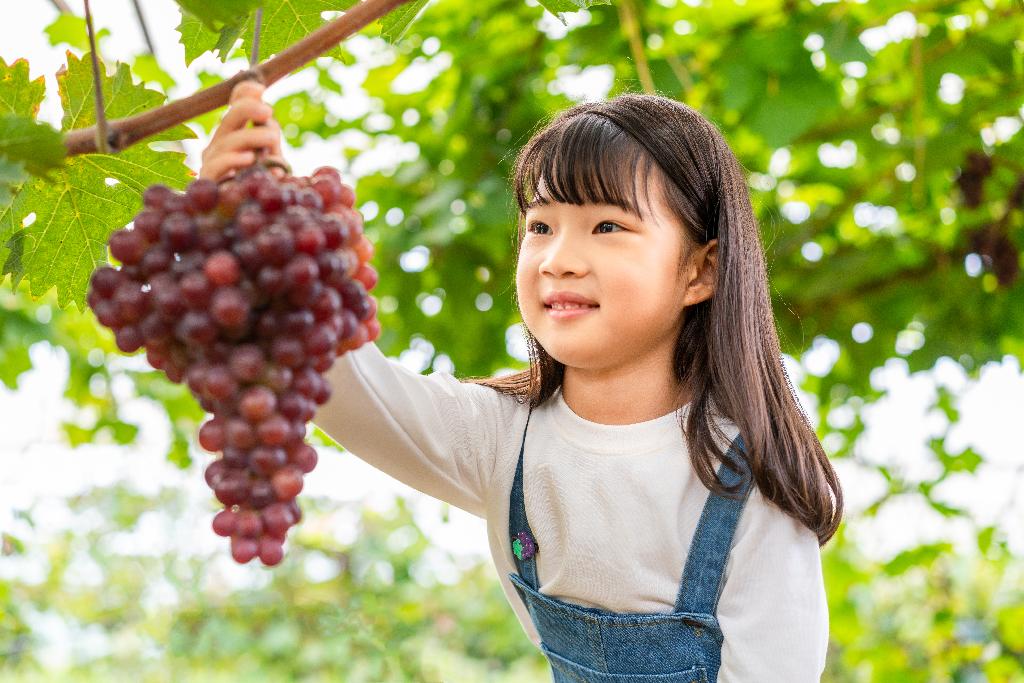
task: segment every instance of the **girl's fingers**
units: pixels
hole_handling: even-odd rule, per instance
[[[207,163],[202,166],[199,176],[201,178],[209,178],[215,180],[219,180],[224,176],[234,171],[252,164],[255,160],[255,153],[250,150],[248,151],[234,152],[217,154]]]
[[[279,131],[270,126],[258,126],[260,127],[246,128],[228,133],[219,140],[216,146],[211,145],[213,155],[265,148],[280,153]]]
[[[214,139],[220,134],[229,133],[243,128],[250,120],[260,124],[265,123],[272,115],[272,108],[267,104],[259,100],[245,99],[230,107],[222,119],[213,135]]]
[[[235,85],[229,97],[229,105],[234,105],[238,100],[249,98],[260,99],[266,87],[254,80],[245,80]]]
[[[276,119],[270,118],[265,125],[265,128],[273,133],[273,142],[269,147],[270,154],[279,156],[283,155],[281,144],[282,133],[280,125]]]

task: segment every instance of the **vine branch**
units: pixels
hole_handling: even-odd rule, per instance
[[[50,0],[52,5],[61,13],[72,14],[72,10],[66,3],[64,0]]]
[[[311,61],[375,20],[411,0],[363,0],[340,16],[279,53],[274,57],[215,85],[183,98],[133,116],[108,122],[110,130],[108,137],[113,151],[120,151],[146,138],[227,104],[233,87],[243,80],[255,79],[268,86]],[[73,130],[63,138],[68,156],[96,152],[96,126]]]

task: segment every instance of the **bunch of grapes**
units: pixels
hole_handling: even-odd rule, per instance
[[[369,263],[374,249],[364,234],[361,214],[353,208],[355,196],[333,168],[319,168],[309,177],[277,177],[259,163],[220,184],[208,179],[195,179],[182,194],[161,185],[150,186],[143,195],[144,206],[131,227],[114,232],[109,243],[111,254],[122,264],[119,269],[103,266],[93,273],[87,300],[99,321],[114,331],[117,347],[128,354],[144,347],[147,361],[174,382],[185,382],[204,410],[214,415],[199,430],[198,441],[205,450],[222,453],[206,467],[205,478],[224,507],[213,519],[213,531],[231,539],[231,554],[239,564],[257,557],[268,567],[281,561],[286,532],[302,518],[296,498],[317,461],[316,450],[305,442],[306,425],[332,392],[324,375],[337,356],[378,338],[377,301],[368,292],[377,284],[377,273]]]
[[[993,166],[991,157],[982,152],[972,150],[967,153],[965,161],[956,180],[961,191],[963,204],[969,208],[977,208],[983,201],[983,187],[985,179],[992,174]]]

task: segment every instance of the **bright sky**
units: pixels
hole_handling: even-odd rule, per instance
[[[0,388],[0,414],[6,427],[0,433],[0,529],[30,541],[29,553],[23,558],[9,557],[0,564],[0,577],[40,580],[46,564],[41,546],[60,530],[90,522],[72,518],[62,498],[94,487],[124,480],[140,491],[155,493],[158,484],[185,489],[192,503],[184,517],[172,519],[157,512],[146,514],[135,532],[111,541],[126,548],[156,552],[173,546],[183,553],[221,548],[217,561],[220,580],[235,585],[261,583],[267,577],[259,567],[234,565],[223,542],[208,529],[213,502],[199,468],[210,456],[199,453],[196,466],[183,473],[164,461],[170,431],[163,412],[145,400],[128,400],[124,417],[142,425],[139,443],[125,449],[99,445],[72,450],[62,444],[58,424],[76,412],[61,396],[67,375],[66,353],[42,343],[32,348],[33,370],[23,375],[17,392]],[[863,411],[868,430],[856,450],[862,463],[888,463],[914,480],[935,476],[939,467],[923,445],[949,428],[942,413],[926,409],[939,384],[956,393],[962,420],[947,435],[948,450],[974,447],[986,459],[975,476],[953,476],[937,488],[943,501],[972,509],[979,524],[1000,523],[1017,554],[1024,555],[1024,478],[1018,429],[1024,404],[1024,378],[1017,360],[1010,356],[982,368],[980,381],[969,381],[958,364],[945,358],[930,372],[910,376],[896,349],[886,366],[870,371],[873,385],[890,390],[889,397]],[[455,554],[455,566],[437,552],[430,566],[444,580],[455,580],[460,565],[488,557],[484,522],[452,507],[450,523],[441,523],[441,503],[395,481],[348,454],[322,450],[320,464],[308,478],[305,493],[337,500],[340,512],[318,521],[344,542],[354,534],[356,507],[340,505],[352,501],[386,511],[396,494],[408,498],[435,546]],[[970,553],[975,540],[968,526],[944,519],[916,497],[889,503],[875,519],[858,519],[858,513],[884,490],[882,478],[869,466],[836,460],[847,499],[846,520],[866,555],[884,559],[922,540],[950,539]],[[46,75],[48,97],[40,115],[54,124],[61,118],[53,75],[63,62],[63,50],[47,46],[42,29],[56,16],[50,4],[39,1],[10,21],[0,22],[0,55],[7,61],[28,57],[32,76]],[[182,85],[171,97],[187,95],[199,85],[194,74],[203,67],[229,76],[245,66],[240,61],[227,68],[208,55],[184,71],[183,51],[176,41],[177,9],[171,0],[144,2],[160,61]],[[104,46],[107,60],[136,53],[143,45],[129,0],[94,3],[96,24],[112,31]],[[826,374],[836,359],[837,343],[817,338],[801,359],[785,358],[795,384],[806,374]],[[556,86],[578,98],[602,98],[609,88],[607,73],[599,66],[568,71]],[[337,163],[340,139],[284,150],[298,175],[321,165]],[[47,657],[57,665],[73,655],[65,627],[40,615],[38,625],[48,636]],[[363,95],[330,98],[328,107],[341,118],[351,118],[371,105]],[[415,149],[396,141],[366,157],[387,165],[415,156]],[[418,371],[429,367],[431,348],[428,341],[406,351],[400,360]],[[302,76],[285,79],[269,88],[267,100],[314,85]],[[363,38],[349,46],[365,61],[387,58],[379,46]],[[333,75],[357,89],[367,68],[332,68]],[[327,578],[330,562],[313,557],[306,568],[311,580]],[[99,582],[98,569],[85,561],[76,566],[84,583]],[[34,530],[14,518],[13,510],[32,508],[38,525]],[[851,422],[854,413],[848,408],[833,411],[830,419],[836,427]],[[185,142],[193,170],[206,139]],[[347,181],[377,170],[369,161],[348,170]],[[142,599],[156,604],[174,597],[158,586]],[[538,27],[557,38],[562,27],[545,15]],[[509,351],[522,360],[521,341],[510,335]],[[407,76],[402,86],[431,75],[427,72]],[[806,410],[812,414],[810,397],[800,396]],[[74,11],[81,12],[81,1],[69,0]],[[862,339],[868,326],[850,331]],[[586,20],[585,11],[575,14],[577,21]],[[825,441],[830,453],[837,444]]]

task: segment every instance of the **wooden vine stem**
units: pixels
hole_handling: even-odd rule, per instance
[[[227,104],[233,87],[240,81],[254,79],[268,86],[305,65],[375,20],[411,0],[363,0],[340,16],[279,53],[274,57],[213,86],[199,91],[189,96],[127,118],[108,121],[108,142],[111,152],[120,151],[146,138]],[[63,138],[68,156],[97,152],[96,126],[71,131]]]

